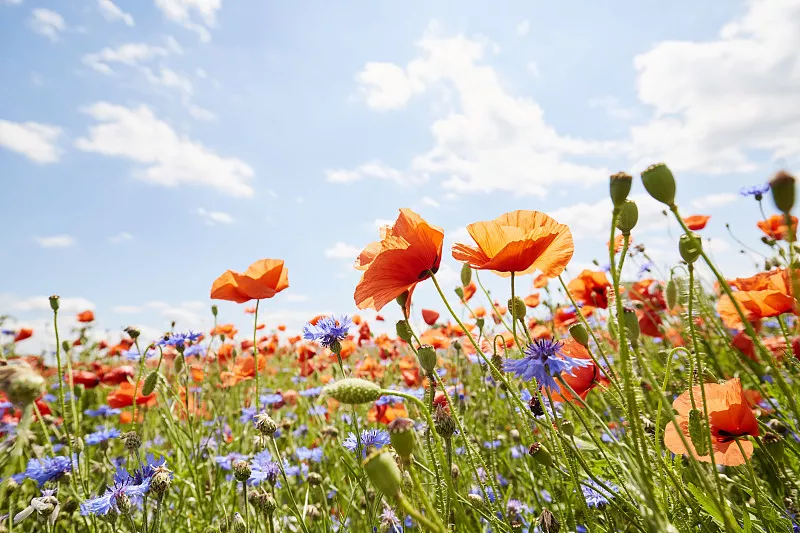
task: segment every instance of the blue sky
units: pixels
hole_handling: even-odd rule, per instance
[[[448,244],[468,238],[464,226],[515,209],[541,209],[572,227],[577,242],[572,275],[603,255],[608,217],[607,176],[621,169],[637,175],[647,164],[664,160],[676,171],[683,214],[710,213],[709,245],[731,274],[746,274],[752,267],[725,235],[728,221],[738,236],[758,248],[757,205],[736,195],[741,186],[762,183],[778,168],[796,169],[800,152],[800,4],[795,0],[732,2],[617,3],[612,11],[595,2],[510,2],[501,13],[486,2],[275,2],[218,0],[86,1],[0,0],[0,78],[0,169],[4,193],[0,198],[0,221],[5,229],[0,312],[13,315],[15,324],[47,329],[46,294],[61,294],[66,314],[94,307],[100,328],[114,332],[135,323],[154,336],[174,319],[180,328],[209,326],[209,284],[226,268],[241,270],[260,257],[285,258],[292,287],[262,307],[270,324],[288,323],[293,330],[319,312],[354,312],[352,294],[359,277],[350,264],[358,250],[377,236],[380,223],[395,219],[399,207],[410,207],[445,230]],[[674,241],[658,206],[642,196],[640,226],[633,234],[662,266],[675,259]],[[221,319],[246,326],[241,306],[223,305]],[[449,288],[455,285],[458,267],[450,258],[440,275]],[[429,287],[422,288],[416,304],[441,309]],[[500,300],[507,299],[506,285],[491,281]],[[389,324],[399,316],[393,305],[384,312]],[[637,180],[634,196],[644,193]]]

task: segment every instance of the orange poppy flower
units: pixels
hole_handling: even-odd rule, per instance
[[[524,298],[524,302],[527,307],[534,308],[540,305],[540,293],[532,293]]]
[[[476,293],[477,287],[475,283],[471,281],[467,286],[462,287],[463,293],[464,294],[463,301],[468,302],[474,295]]]
[[[683,218],[683,221],[690,230],[694,231],[698,231],[703,229],[706,227],[708,220],[712,217],[704,215],[692,215],[687,217]]]
[[[370,356],[367,356],[356,365],[355,375],[358,377],[368,379],[375,381],[383,377],[384,372],[384,368],[379,361]]]
[[[589,392],[598,385],[604,386],[609,383],[608,379],[604,376],[600,369],[591,361],[591,357],[586,348],[571,338],[565,341],[561,351],[566,355],[570,357],[585,360],[589,363],[587,366],[573,368],[572,375],[564,371],[561,376],[564,380],[582,400],[585,400]],[[553,398],[557,401],[564,401],[568,402],[574,400],[573,394],[567,389],[564,386],[559,393],[554,394]]]
[[[127,381],[124,381],[119,384],[119,388],[112,392],[107,396],[106,401],[109,406],[113,408],[121,408],[133,405],[134,385]],[[155,392],[148,395],[143,395],[142,390],[144,383],[140,381],[136,396],[136,404],[139,405],[147,404],[148,406],[152,406],[156,404]]]
[[[217,348],[216,355],[217,359],[220,364],[224,364],[233,358],[233,352],[234,346],[231,344],[222,344]]]
[[[235,385],[240,382],[254,378],[255,374],[255,364],[253,355],[247,355],[237,358],[232,371],[221,372],[220,376],[223,386],[227,387]],[[259,358],[259,372],[263,371],[266,367],[267,363],[265,358]]]
[[[242,303],[252,300],[271,298],[289,286],[288,273],[283,260],[273,259],[262,259],[251,264],[244,274],[228,270],[215,280],[212,285],[210,297],[214,299],[224,300]]]
[[[399,402],[393,404],[373,405],[368,412],[367,416],[368,422],[377,422],[383,424],[388,424],[398,417],[407,417],[408,413],[403,403]]]
[[[788,295],[790,286],[788,273],[786,269],[776,269],[759,273],[747,278],[737,278],[732,280],[728,280],[728,283],[740,291],[749,291],[776,290]]]
[[[754,291],[737,291],[732,294],[744,312],[746,318],[751,322],[764,318],[777,316],[794,311],[794,298],[777,290],[758,290]],[[727,295],[723,295],[717,302],[717,311],[727,327],[733,329],[742,328],[742,322],[731,300]]]
[[[441,331],[437,329],[429,329],[420,334],[420,341],[424,344],[428,344],[437,349],[447,349],[450,345],[450,339],[441,333]]]
[[[30,328],[20,328],[16,333],[13,340],[14,342],[18,342],[30,338],[33,334],[33,330]]]
[[[544,325],[540,324],[537,324],[530,328],[530,334],[533,339],[550,339],[553,337],[553,333],[551,329]]]
[[[622,249],[624,245],[624,235],[619,234],[615,236],[614,243],[614,254],[619,253]],[[633,238],[629,236],[628,241],[629,247],[633,242]],[[610,240],[606,245],[607,247],[610,246]]]
[[[473,314],[475,318],[482,318],[486,316],[486,311],[484,307],[480,306],[478,307],[477,307],[473,310]]]
[[[504,214],[492,221],[483,221],[468,225],[467,229],[478,246],[474,247],[458,243],[454,244],[452,254],[455,259],[480,270],[490,270],[505,277],[512,273],[527,274],[537,270],[550,277],[556,277],[562,272],[573,255],[574,247],[571,233],[569,228],[541,212],[525,210],[519,210]]]
[[[438,319],[440,315],[439,313],[433,310],[427,309],[422,309],[422,316],[425,323],[430,326],[434,325]]]
[[[583,270],[578,277],[570,281],[567,288],[572,296],[575,300],[586,305],[606,309],[608,305],[607,291],[611,286],[604,272],[598,271]]]
[[[210,333],[213,336],[222,336],[233,339],[238,332],[238,331],[233,324],[221,324],[213,328]]]
[[[380,241],[371,243],[363,250],[356,261],[355,267],[364,272],[354,294],[354,300],[359,309],[373,308],[377,311],[402,294],[407,293],[405,309],[406,314],[410,313],[411,296],[417,284],[431,276],[429,272],[437,272],[441,263],[444,234],[440,228],[429,224],[413,211],[403,208],[394,225],[382,228]]]
[[[533,284],[534,288],[542,288],[546,287],[549,281],[549,277],[543,274],[539,274],[534,280]]]
[[[77,318],[78,322],[85,323],[91,322],[95,320],[95,316],[92,310],[86,310],[77,314]]]
[[[771,215],[767,220],[757,221],[757,227],[769,237],[776,240],[786,240],[789,236],[788,226],[786,225],[785,216],[781,214]],[[797,234],[797,225],[798,221],[796,217],[791,216],[792,233]]]
[[[722,384],[708,383],[694,387],[694,395],[697,403],[702,394],[701,386],[705,388],[707,398],[708,414],[714,458],[717,465],[734,466],[742,465],[753,454],[753,444],[743,436],[760,436],[758,423],[747,400],[739,379],[735,378]],[[664,436],[664,443],[669,450],[676,454],[690,455],[703,462],[710,462],[710,455],[698,457],[689,434],[689,413],[692,408],[689,391],[685,391],[674,401],[673,407],[677,412],[677,422],[686,439],[689,450],[683,443],[674,425],[670,423],[666,428]],[[741,455],[740,445],[746,456]],[[702,411],[702,402],[697,408]],[[743,439],[737,444],[737,439]]]

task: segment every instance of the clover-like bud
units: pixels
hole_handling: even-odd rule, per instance
[[[342,403],[352,405],[374,402],[382,396],[382,389],[374,383],[360,378],[347,378],[335,382],[326,386],[323,390],[326,395],[333,398]]]

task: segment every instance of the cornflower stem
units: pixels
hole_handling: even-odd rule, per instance
[[[703,249],[701,247],[700,255],[713,274],[725,294],[730,300],[745,329],[746,332],[758,349],[762,357],[774,368],[779,369],[777,362],[772,354],[765,346],[744,313],[740,304],[736,299],[729,284]],[[795,420],[800,419],[800,411],[794,397],[794,394],[789,387],[783,375],[780,371],[776,371],[776,380],[790,407],[794,416]],[[687,226],[679,214],[677,205],[674,205],[669,208],[686,235],[693,235]]]
[[[420,513],[402,494],[398,494],[396,497],[397,502],[402,508],[425,528],[431,531],[441,533],[446,533],[446,528],[442,525],[433,522]]]
[[[246,531],[250,531],[249,512],[248,491],[246,481],[241,482],[243,494],[244,502],[243,502],[245,513],[245,519]]]
[[[255,394],[256,410],[260,410],[260,400],[259,396],[260,382],[259,353],[257,341],[258,314],[260,299],[257,299],[256,302],[254,315],[253,338],[254,369],[255,375]]]
[[[58,309],[53,310],[55,340],[56,346],[56,354],[59,383],[59,399],[60,409],[62,416],[66,416],[65,398],[64,389],[64,379],[61,355],[61,346],[58,325]],[[71,462],[74,454],[72,438],[70,432],[69,425],[65,421],[64,427],[70,460]],[[77,476],[72,476],[73,489],[77,492]]]
[[[286,492],[288,493],[290,502],[290,508],[295,516],[298,520],[304,533],[310,533],[303,519],[296,502],[283,465],[283,459],[280,453],[274,436],[271,436],[270,439],[273,445],[275,451],[276,461],[278,463],[284,482],[286,485]]]

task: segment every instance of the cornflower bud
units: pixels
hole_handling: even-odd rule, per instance
[[[245,482],[250,478],[252,471],[250,465],[246,461],[242,460],[238,460],[232,463],[233,470],[235,479],[240,482]]]
[[[276,423],[269,414],[265,412],[262,412],[255,416],[255,427],[262,435],[267,436],[271,436],[276,433],[278,428]]]

